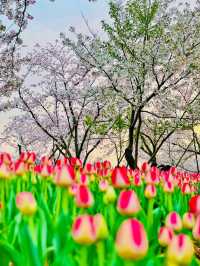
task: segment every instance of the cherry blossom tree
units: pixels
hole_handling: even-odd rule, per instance
[[[144,119],[143,110],[150,110],[168,95],[175,96],[178,89],[183,88],[189,84],[197,90],[196,82],[199,80],[199,62],[200,47],[199,36],[200,16],[199,1],[193,7],[184,1],[181,6],[172,5],[171,1],[166,0],[158,1],[143,1],[129,0],[122,4],[110,3],[110,15],[113,22],[110,24],[103,22],[103,28],[107,35],[103,40],[95,36],[90,37],[82,35],[74,31],[77,41],[72,41],[63,34],[62,37],[65,45],[70,46],[81,60],[87,65],[95,69],[104,76],[109,85],[108,88],[113,94],[117,94],[127,106],[130,112],[128,132],[128,144],[125,150],[125,156],[129,166],[133,168],[137,167],[138,158],[140,146],[141,130]]]
[[[19,88],[19,97],[12,100],[10,104],[15,108],[22,110],[13,122],[11,122],[9,129],[13,127],[15,137],[19,138],[23,136],[23,131],[25,138],[24,143],[34,144],[39,143],[51,147],[52,153],[58,153],[70,157],[75,156],[82,159],[86,162],[89,156],[96,148],[100,143],[104,135],[108,133],[111,128],[109,123],[105,124],[104,111],[107,102],[102,101],[102,92],[96,89],[97,85],[97,78],[95,74],[91,69],[80,62],[73,52],[56,41],[55,44],[49,44],[45,47],[41,47],[37,45],[35,50],[28,55],[27,60],[27,72],[24,78],[24,83]],[[20,121],[21,128],[17,129],[17,124],[15,120]],[[25,122],[29,120],[28,124]]]

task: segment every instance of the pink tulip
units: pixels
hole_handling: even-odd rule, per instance
[[[192,233],[194,238],[194,239],[199,241],[200,239],[200,215],[198,215],[194,225]]]
[[[0,179],[8,179],[11,175],[10,169],[9,169],[8,165],[4,164],[6,163],[1,162],[0,165]]]
[[[172,181],[165,181],[163,187],[163,191],[166,193],[173,193],[174,189],[174,185]]]
[[[3,163],[7,165],[10,165],[12,163],[12,159],[10,154],[5,152],[4,152],[0,154],[0,164]]]
[[[192,241],[189,237],[189,236],[183,234],[179,234],[179,235],[173,237],[172,241],[171,242],[168,247],[167,254],[167,260],[168,264],[166,265],[190,265],[191,262],[194,254],[193,242]]]
[[[96,232],[95,228],[94,219],[92,216],[86,215],[80,215],[82,216],[78,216],[75,220],[72,227],[72,237],[74,240],[76,242],[80,244],[93,244],[96,240]]]
[[[183,227],[188,229],[192,229],[195,223],[195,219],[194,214],[190,213],[191,212],[188,212],[184,213],[182,220],[183,224]]]
[[[79,207],[83,208],[87,208],[91,207],[94,203],[94,199],[92,194],[88,187],[83,185],[80,185],[78,188],[76,195],[76,205]]]
[[[54,179],[55,184],[59,185],[57,186],[67,187],[68,187],[68,186],[73,184],[75,180],[75,173],[73,167],[69,165],[63,165],[61,168],[57,169],[55,174]]]
[[[108,236],[108,229],[105,218],[104,217],[102,214],[99,213],[94,216],[94,223],[96,234],[97,240],[99,240],[106,239]]]
[[[129,215],[135,214],[139,212],[141,209],[140,203],[138,199],[137,194],[132,190],[128,190],[124,191],[121,191],[118,200],[117,205],[117,209],[120,214]]]
[[[160,245],[166,247],[164,246],[168,246],[172,240],[172,239],[174,235],[174,233],[172,229],[165,226],[164,226],[160,228],[158,236],[158,240]]]
[[[125,259],[131,259],[135,260],[143,258],[147,254],[148,248],[148,241],[146,232],[142,223],[136,219],[128,219],[123,222],[122,223],[119,228],[116,237],[116,243],[115,241],[116,250],[119,256]]]
[[[189,183],[185,183],[183,184],[181,189],[183,194],[191,194],[192,191],[191,190],[190,184]]]
[[[156,197],[156,189],[155,185],[151,184],[147,184],[144,192],[145,197],[149,199],[152,198]]]
[[[19,209],[22,214],[27,215],[33,215],[37,210],[37,204],[35,199],[32,193],[30,192],[21,192],[17,194],[16,199],[16,205],[18,209]]]
[[[165,223],[166,226],[173,229],[175,231],[180,231],[182,228],[182,221],[179,214],[178,213],[174,211],[175,212],[171,212],[167,215]]]
[[[101,192],[105,192],[107,189],[109,185],[108,181],[105,179],[106,180],[101,180],[99,183],[99,189]]]
[[[114,187],[119,188],[124,188],[129,186],[130,184],[130,180],[129,180],[127,172],[127,168],[123,167],[116,167],[112,172],[111,177],[112,183]]]

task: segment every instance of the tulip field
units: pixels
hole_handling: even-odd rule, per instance
[[[112,167],[110,161],[97,162],[93,164],[89,163],[83,166],[81,160],[76,158],[64,158],[54,162],[44,155],[38,164],[35,153],[30,152],[21,154],[17,160],[13,160],[9,154],[3,152],[0,156],[0,266],[120,266],[128,266],[132,265],[141,266],[165,265],[169,266],[182,265],[200,265],[197,254],[200,241],[200,195],[198,195],[198,183],[200,179],[200,174],[183,172],[179,171],[173,166],[167,171],[162,171],[155,167],[150,167],[147,163],[143,163],[139,169],[132,170],[124,166],[118,167]]]

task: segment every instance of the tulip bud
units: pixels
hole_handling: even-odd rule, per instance
[[[82,167],[82,161],[78,158],[74,157],[70,157],[72,158],[69,158],[69,161],[71,165],[74,169],[80,169],[78,168]]]
[[[195,223],[195,218],[193,214],[188,212],[184,214],[183,217],[182,221],[183,223],[183,227],[188,229],[192,229]]]
[[[148,249],[148,241],[146,233],[144,227],[142,223],[136,219],[126,219],[120,226],[117,233],[116,240],[115,244],[117,252],[119,256],[125,259],[135,259],[135,260],[143,258],[147,253]]]
[[[106,180],[101,180],[99,183],[99,189],[101,192],[105,192],[107,189],[109,185],[107,180],[105,179]]]
[[[120,214],[130,215],[135,214],[139,212],[141,208],[140,203],[138,199],[137,194],[132,190],[129,190],[125,191],[121,191],[118,200],[117,205],[117,209]]]
[[[182,186],[181,190],[183,194],[191,194],[192,191],[191,190],[190,184],[188,183],[184,183]]]
[[[40,159],[42,165],[47,165],[51,166],[52,164],[52,162],[50,158],[46,155],[45,155],[41,157],[41,161]]]
[[[147,172],[145,178],[145,182],[148,184],[158,184],[160,181],[160,173],[158,169],[156,168],[154,168],[152,167],[151,171]]]
[[[56,173],[54,179],[55,183],[60,186],[64,187],[68,187],[70,185],[74,183],[75,179],[75,173],[73,167],[68,165],[64,165],[60,168],[57,168]]]
[[[41,165],[40,174],[43,178],[46,178],[52,175],[53,173],[53,167],[49,165],[45,164],[46,165]]]
[[[106,160],[106,161],[103,162],[102,165],[104,169],[110,169],[111,167],[111,162]]]
[[[26,163],[31,164],[33,164],[35,162],[36,158],[36,154],[33,152],[27,152],[27,154]]]
[[[115,168],[112,172],[111,178],[113,186],[117,188],[124,188],[130,185],[130,181],[128,177],[127,168],[125,167],[117,167],[119,168]]]
[[[84,168],[83,171],[84,174],[90,175],[95,173],[95,169],[93,165],[91,163],[87,163]]]
[[[147,184],[147,185],[144,192],[145,197],[149,199],[152,198],[156,197],[156,189],[155,185],[151,184]]]
[[[139,174],[137,174],[133,176],[133,183],[134,185],[139,187],[140,185],[141,187],[142,181],[142,180]]]
[[[95,228],[94,219],[92,216],[86,215],[81,215],[83,216],[78,216],[75,220],[72,227],[72,236],[75,242],[79,243],[80,244],[93,244],[96,240],[96,233]]]
[[[194,239],[199,241],[200,239],[200,215],[198,215],[194,225],[192,233],[194,238]]]
[[[171,212],[167,215],[165,225],[168,227],[172,228],[175,231],[180,231],[182,228],[182,222],[180,217],[178,213],[174,212]]]
[[[8,166],[4,163],[0,163],[0,179],[8,179],[10,176],[10,172]]]
[[[174,185],[172,181],[165,181],[163,187],[164,192],[167,193],[172,193],[174,190]]]
[[[177,172],[177,170],[175,166],[171,167],[169,171],[172,176],[176,176]]]
[[[117,195],[116,197],[116,193],[113,187],[112,186],[108,186],[108,187],[104,195],[103,200],[105,204],[111,203],[115,202]]]
[[[173,237],[172,241],[171,242],[168,247],[167,253],[167,257],[168,265],[173,265],[174,262],[177,265],[190,265],[191,262],[194,254],[194,250],[192,241],[189,237],[189,236],[183,234],[179,234],[179,235]]]
[[[158,236],[158,240],[160,245],[166,247],[164,246],[168,246],[170,243],[173,237],[174,233],[172,229],[165,226],[164,226],[160,228]]]
[[[73,183],[72,185],[68,187],[69,194],[75,196],[77,194],[79,185],[77,183]]]
[[[189,211],[194,214],[196,215],[200,214],[200,195],[195,195],[197,196],[194,196],[190,199],[189,204]]]
[[[33,215],[37,210],[37,204],[35,199],[32,193],[30,192],[21,192],[17,194],[16,199],[16,205],[18,209],[19,209],[22,214],[27,215]]]
[[[98,240],[106,239],[108,236],[108,229],[104,216],[101,214],[99,213],[94,216],[94,222],[95,228],[97,239]]]
[[[94,203],[94,199],[92,194],[88,187],[83,185],[80,185],[78,188],[76,195],[76,204],[78,207],[85,208],[91,207]]]
[[[83,174],[80,175],[79,183],[83,185],[88,185],[89,183],[89,179],[87,175]]]
[[[0,154],[0,163],[5,163],[3,164],[10,165],[12,163],[12,159],[10,154],[5,152],[4,152]]]
[[[26,172],[26,170],[25,163],[23,161],[19,160],[15,162],[15,174],[21,176]]]
[[[140,169],[141,173],[144,173],[146,175],[150,170],[150,165],[146,162],[145,162],[141,165]]]

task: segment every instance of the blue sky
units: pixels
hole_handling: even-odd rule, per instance
[[[34,19],[30,22],[28,27],[23,35],[24,43],[31,46],[38,42],[44,44],[45,42],[52,41],[59,38],[59,32],[66,32],[70,26],[75,26],[78,31],[83,32],[87,32],[87,29],[85,25],[81,16],[81,12],[86,17],[91,27],[97,31],[100,31],[100,20],[108,18],[108,0],[99,0],[96,2],[90,2],[87,0],[56,0],[55,2],[51,2],[48,0],[37,0],[37,4],[36,4],[31,8],[30,12]]]

